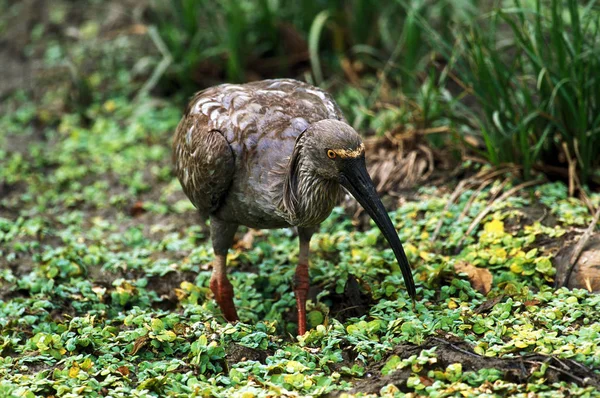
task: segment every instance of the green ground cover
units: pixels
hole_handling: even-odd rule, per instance
[[[170,170],[170,138],[182,111],[171,103],[143,97],[136,103],[122,96],[93,102],[83,116],[74,110],[48,122],[45,108],[16,95],[3,105],[9,110],[0,119],[0,312],[0,396],[226,396],[257,397],[334,395],[375,379],[384,380],[374,391],[363,388],[351,394],[455,396],[513,395],[522,396],[598,396],[594,384],[600,370],[600,296],[581,290],[553,289],[555,254],[562,243],[579,234],[592,220],[586,207],[577,199],[569,198],[564,183],[542,183],[496,204],[473,234],[462,239],[470,223],[487,204],[495,189],[510,189],[497,182],[478,193],[468,189],[448,211],[444,210],[452,187],[423,187],[391,214],[418,281],[418,297],[414,312],[400,276],[389,272],[394,257],[376,228],[356,228],[342,208],[336,209],[312,240],[311,279],[315,287],[309,307],[310,332],[297,338],[291,282],[298,252],[296,239],[290,230],[243,232],[229,259],[241,323],[227,324],[220,315],[208,286],[212,253],[205,231]],[[511,377],[502,370],[442,359],[440,351],[450,343],[485,361],[525,357],[526,377]],[[455,270],[466,264],[490,270],[493,280],[487,297],[472,287],[476,280]],[[580,364],[560,373],[550,361],[533,367],[526,364],[529,354]],[[574,376],[578,365],[586,368],[590,378],[586,382]],[[440,219],[444,221],[438,239],[430,240]],[[411,347],[415,354],[407,356],[397,347]],[[531,215],[531,208],[543,209],[541,217]],[[596,206],[600,205],[600,194],[590,196]],[[408,376],[403,380],[393,380],[394,373]],[[431,348],[432,338],[445,342]]]

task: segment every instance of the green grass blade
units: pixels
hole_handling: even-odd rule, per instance
[[[311,66],[316,83],[320,85],[323,81],[323,74],[320,61],[319,50],[319,43],[326,23],[330,16],[330,11],[321,11],[315,18],[311,26],[309,34],[309,54]]]

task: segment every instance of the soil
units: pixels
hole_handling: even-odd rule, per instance
[[[249,361],[257,361],[264,364],[268,356],[272,355],[274,353],[266,350],[259,350],[247,347],[239,344],[234,343],[229,345],[226,355],[225,360],[229,368],[236,364],[240,362]]]
[[[353,275],[349,275],[345,287],[343,294],[337,294],[332,291],[328,297],[331,301],[330,313],[332,317],[343,323],[349,318],[354,317],[360,317],[369,313],[370,308],[374,301],[370,295],[362,291],[357,280]]]

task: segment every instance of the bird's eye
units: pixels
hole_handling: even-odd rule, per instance
[[[336,155],[335,151],[334,151],[330,149],[328,150],[327,151],[327,155],[330,159],[334,159],[336,156]]]

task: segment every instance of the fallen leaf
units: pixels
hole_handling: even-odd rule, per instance
[[[419,375],[421,384],[422,384],[427,387],[432,385],[434,381],[432,378],[425,376],[420,376]]]
[[[492,281],[493,277],[491,273],[488,269],[475,267],[471,264],[464,262],[457,262],[454,266],[456,273],[463,273],[467,274],[469,280],[474,289],[475,289],[485,296],[491,289]]]
[[[234,244],[234,249],[238,249],[249,250],[253,248],[254,237],[257,236],[261,235],[260,231],[249,229],[243,237]]]
[[[142,336],[142,337],[137,338],[132,349],[131,353],[129,354],[134,355],[147,343],[147,342],[149,338],[146,336]]]
[[[128,367],[126,366],[121,366],[117,368],[117,371],[123,375],[124,376],[128,376],[130,373],[130,371]]]

